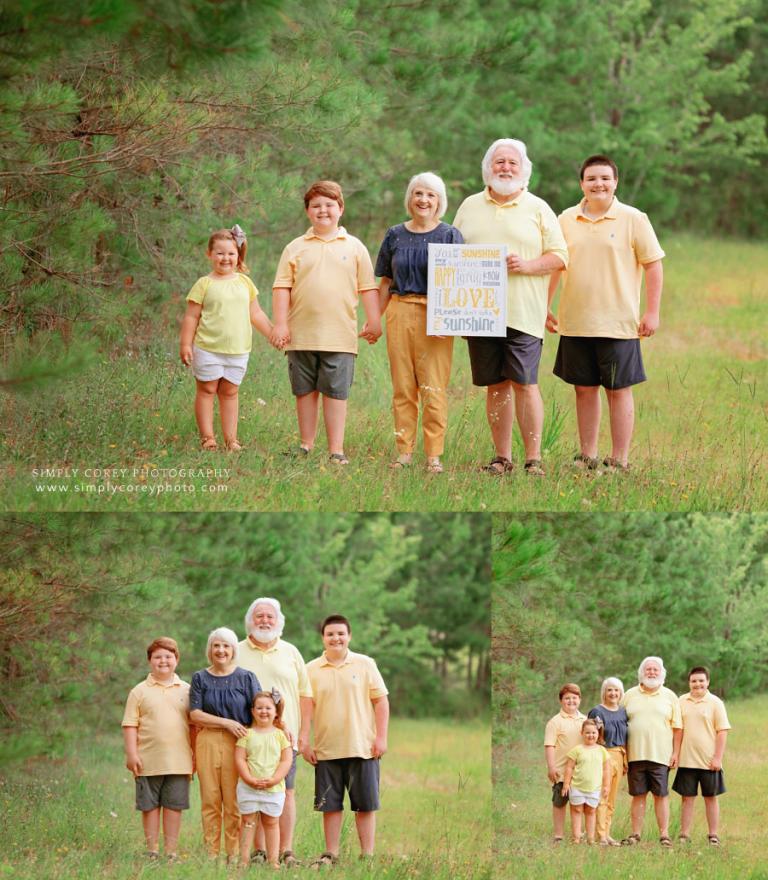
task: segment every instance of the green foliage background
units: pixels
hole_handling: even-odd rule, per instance
[[[535,168],[532,188],[559,210],[577,200],[576,171],[583,156],[599,149],[614,154],[622,171],[622,196],[650,213],[657,225],[755,237],[768,232],[768,191],[759,165],[766,159],[766,0],[631,0],[625,3],[522,0],[512,8],[501,0],[299,2],[295,0],[220,0],[85,0],[64,4],[43,0],[10,0],[0,13],[0,285],[4,293],[0,324],[6,386],[17,389],[92,362],[95,348],[131,357],[160,335],[174,338],[181,297],[204,268],[203,249],[210,229],[238,221],[247,231],[258,283],[267,291],[281,246],[304,228],[300,195],[311,178],[339,178],[349,199],[345,223],[375,251],[386,227],[402,218],[401,196],[410,174],[429,166],[448,181],[451,209],[480,185],[479,162],[487,143],[499,136],[519,136],[528,143]]]
[[[610,675],[619,676],[628,688],[637,682],[637,666],[646,655],[661,655],[667,669],[667,686],[679,693],[687,692],[687,671],[694,665],[705,665],[711,670],[713,691],[726,699],[762,694],[768,684],[768,662],[764,648],[768,627],[768,517],[764,514],[595,514],[538,515],[534,521],[499,514],[494,520],[493,661],[494,736],[499,744],[513,740],[532,725],[539,727],[558,710],[557,693],[565,681],[579,682],[587,708],[598,703],[601,680]]]
[[[295,515],[235,514],[79,515],[6,517],[0,520],[0,669],[0,724],[4,758],[64,748],[69,736],[116,727],[128,689],[147,674],[145,646],[158,635],[171,635],[180,643],[180,674],[187,680],[204,665],[207,634],[217,626],[229,626],[244,638],[244,615],[252,600],[263,595],[279,598],[287,619],[285,636],[309,660],[323,651],[317,627],[328,613],[343,613],[352,621],[353,649],[374,656],[386,680],[394,713],[403,716],[472,716],[485,714],[489,699],[490,521],[481,515]]]

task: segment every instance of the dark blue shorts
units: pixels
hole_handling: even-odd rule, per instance
[[[705,769],[681,767],[677,771],[672,787],[674,791],[684,797],[695,797],[700,789],[702,797],[714,797],[726,792],[723,770],[716,771]]]
[[[522,385],[536,385],[538,380],[538,370],[543,344],[542,339],[508,327],[506,337],[467,337],[473,384],[477,386],[496,385],[509,380]]]
[[[315,768],[315,798],[314,809],[323,812],[335,812],[343,810],[344,792],[349,791],[350,806],[352,811],[368,812],[380,809],[379,791],[380,759],[352,757],[332,760],[319,760]]]
[[[617,339],[598,337],[579,337],[561,336],[559,343],[553,373],[569,384],[581,386],[602,386],[611,390],[617,390],[646,381],[639,339]]]

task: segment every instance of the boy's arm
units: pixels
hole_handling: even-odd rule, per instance
[[[639,337],[650,337],[658,328],[660,321],[660,305],[663,283],[663,268],[661,259],[644,265],[646,290],[646,309],[640,321],[639,328]]]
[[[291,292],[291,288],[273,288],[272,306],[274,325],[271,332],[270,338],[270,342],[277,347],[284,348],[290,341],[290,334],[288,324],[288,314],[290,306]]]
[[[575,761],[570,758],[567,761],[564,772],[562,791],[562,795],[566,795],[568,793],[575,766]]]
[[[727,739],[728,729],[717,731],[715,742],[715,751],[712,759],[709,765],[710,770],[718,771],[722,769],[722,763]]]
[[[553,784],[557,782],[557,774],[555,758],[555,746],[545,745],[544,749],[545,751],[545,758],[547,766],[547,774],[550,782]]]
[[[359,335],[359,337],[367,340],[369,344],[373,344],[378,340],[382,333],[381,324],[381,316],[379,304],[379,290],[375,287],[374,289],[366,290],[360,294],[366,316],[366,321]]]
[[[372,747],[372,758],[379,758],[385,754],[387,750],[388,725],[389,719],[389,703],[386,695],[372,700],[374,711],[376,730],[376,735]]]
[[[138,753],[138,727],[122,727],[126,759],[125,767],[136,776],[141,776],[143,769],[143,765]]]
[[[187,308],[182,320],[180,336],[180,359],[185,366],[189,366],[192,362],[192,347],[194,338],[199,322],[202,311],[202,304],[190,301],[187,304]]]
[[[266,338],[270,340],[272,329],[272,324],[265,312],[261,308],[257,299],[253,299],[250,303],[249,311],[251,324]]]
[[[551,309],[552,303],[562,274],[562,270],[557,270],[552,273],[549,280],[547,304],[547,316],[545,324],[546,329],[551,333],[556,333],[558,330],[558,321]]]

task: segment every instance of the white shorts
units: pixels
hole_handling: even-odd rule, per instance
[[[223,378],[235,385],[241,384],[245,374],[250,354],[227,354],[210,352],[193,345],[192,373],[196,379],[202,382],[214,381]]]
[[[568,795],[568,799],[571,804],[576,806],[585,804],[590,807],[595,808],[599,805],[600,797],[600,790],[588,792],[584,792],[571,786]]]
[[[246,815],[259,812],[275,818],[282,815],[285,799],[285,792],[270,792],[253,788],[245,783],[240,779],[237,784],[236,792],[238,808],[241,814]]]

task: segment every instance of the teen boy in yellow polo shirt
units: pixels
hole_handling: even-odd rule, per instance
[[[569,261],[561,294],[558,318],[549,310],[546,329],[561,335],[553,373],[575,388],[580,450],[574,461],[577,466],[595,471],[599,468],[598,447],[601,411],[600,386],[604,386],[610,413],[612,451],[602,464],[607,471],[626,471],[634,424],[633,385],[645,381],[639,337],[651,337],[658,327],[663,278],[662,259],[665,255],[645,214],[617,200],[618,171],[615,162],[607,156],[595,155],[585,159],[580,172],[584,200],[560,214],[559,221],[568,246]],[[640,298],[643,273],[646,281],[646,310],[640,318]],[[561,272],[552,274],[549,285],[550,307]]]
[[[273,286],[273,307],[274,327],[269,342],[288,351],[290,381],[296,404],[300,438],[299,455],[307,455],[314,446],[319,414],[319,401],[322,394],[324,417],[331,463],[343,465],[349,463],[344,451],[344,435],[349,391],[353,380],[355,359],[358,350],[357,311],[358,295],[362,300],[367,320],[360,335],[372,345],[381,335],[381,321],[378,302],[378,290],[370,257],[363,243],[338,225],[345,206],[342,191],[336,182],[324,180],[313,184],[304,195],[305,210],[312,226],[304,235],[291,241],[283,250]]]
[[[136,794],[136,809],[141,811],[148,857],[151,862],[159,859],[159,839],[161,816],[165,838],[165,854],[170,862],[178,861],[176,852],[183,810],[189,809],[189,783],[193,769],[189,722],[189,684],[181,680],[175,672],[179,658],[178,644],[172,638],[162,637],[153,641],[147,649],[150,672],[145,680],[134,687],[129,694],[122,722],[127,769],[134,774]]]
[[[568,759],[568,752],[581,743],[581,726],[586,717],[579,710],[581,695],[580,687],[574,683],[567,683],[559,690],[560,712],[548,721],[545,728],[544,747],[548,778],[552,786],[553,841],[560,844],[563,839],[568,797],[562,794],[564,773]]]
[[[704,800],[709,843],[716,846],[720,843],[718,835],[719,815],[719,804],[717,797],[726,791],[723,776],[722,766],[727,736],[730,725],[723,701],[709,691],[710,676],[706,667],[696,666],[688,674],[690,692],[679,698],[683,725],[683,734],[677,773],[672,788],[682,797],[681,826],[679,838],[682,842],[689,842],[695,802],[699,787]]]
[[[324,654],[306,665],[313,694],[313,746],[302,740],[300,745],[304,758],[315,766],[315,809],[322,812],[326,850],[315,862],[315,866],[332,865],[338,860],[344,791],[348,790],[363,857],[371,857],[374,853],[376,812],[379,808],[379,759],[386,752],[389,714],[388,692],[373,658],[349,651],[351,633],[349,621],[341,615],[331,615],[324,620],[321,628]]]

